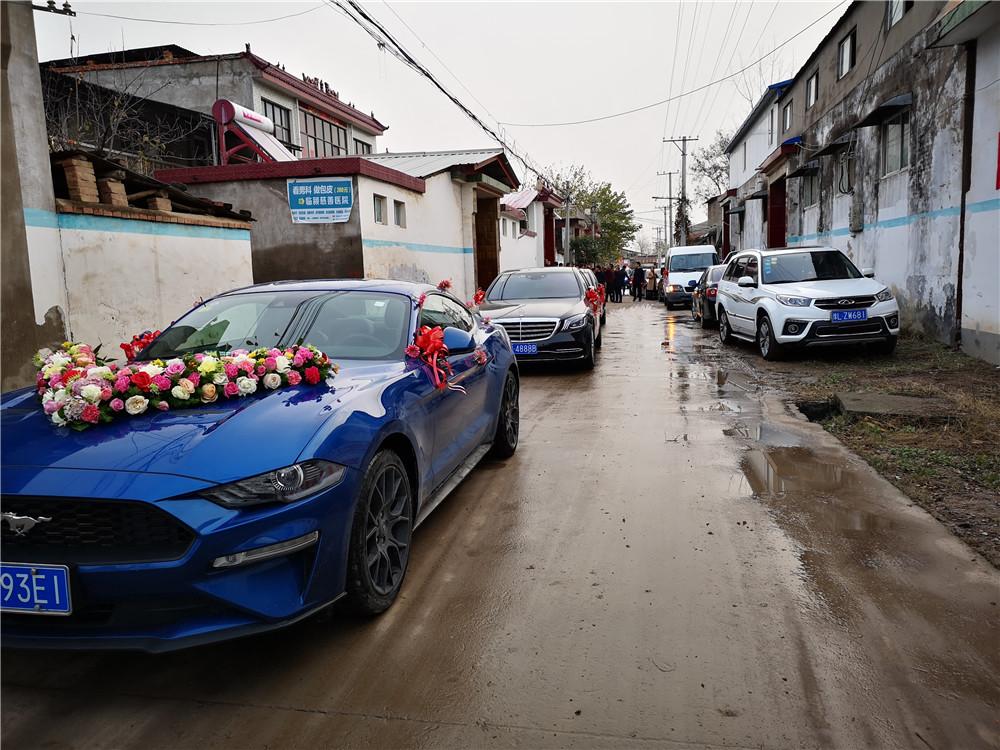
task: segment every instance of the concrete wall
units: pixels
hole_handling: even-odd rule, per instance
[[[525,209],[529,230],[535,232],[536,236],[525,236],[511,235],[509,226],[506,238],[501,232],[500,243],[500,270],[537,267],[544,266],[544,207],[541,203],[533,202]]]
[[[31,358],[37,349],[65,338],[66,297],[58,230],[55,219],[54,202],[31,5],[26,2],[5,2],[0,5],[0,49],[2,64],[0,143],[3,168],[0,172],[2,227],[0,234],[0,318],[2,322],[0,365],[0,387],[4,390],[32,383],[35,376]]]
[[[472,229],[473,204],[472,186],[453,181],[448,173],[426,178],[426,190],[423,194],[363,176],[358,178],[356,210],[360,208],[360,227],[363,238],[365,277],[414,281],[435,284],[444,279],[452,279],[454,293],[466,300],[475,292]],[[403,201],[406,207],[406,228],[395,226],[393,219],[393,200]],[[375,223],[374,198],[376,194],[386,198],[386,224]]]
[[[242,180],[223,183],[193,184],[189,186],[190,194],[232,204],[251,211],[255,220],[251,230],[254,283],[295,279],[332,278],[361,278],[365,272],[361,244],[360,211],[372,204],[362,201],[355,178],[355,204],[348,222],[341,223],[317,224],[293,223],[287,199],[287,181],[283,179]]]
[[[873,72],[869,85],[861,84],[821,116],[802,134],[805,144],[826,144],[871,110],[878,103],[902,93],[912,92],[910,166],[893,174],[882,175],[881,155],[882,129],[878,125],[858,129],[852,150],[856,172],[854,192],[845,196],[838,187],[838,154],[820,158],[820,201],[815,209],[801,205],[801,179],[788,179],[787,244],[822,243],[842,248],[858,265],[874,267],[878,278],[892,288],[899,299],[904,329],[930,334],[946,342],[955,341],[962,167],[963,98],[966,72],[964,51],[959,47],[927,49],[923,33],[918,34]],[[791,161],[792,168],[813,158],[806,149]]]
[[[780,125],[778,118],[778,108],[773,102],[765,109],[752,124],[745,136],[738,142],[729,157],[729,188],[740,188],[755,179],[758,167],[770,153],[780,145],[781,139],[779,135]],[[773,135],[769,129],[769,111],[774,111],[775,122]],[[773,100],[774,96],[769,92],[767,96]],[[747,154],[744,168],[744,150]]]
[[[112,356],[119,354],[118,344],[147,329],[164,328],[191,308],[196,300],[253,283],[249,230],[153,222],[59,213],[59,225],[66,261],[66,276],[69,304],[68,326],[71,338],[95,345],[103,343],[103,351]]]
[[[972,150],[970,187],[966,195],[966,206],[961,335],[963,350],[994,364],[1000,364],[1000,175],[1000,135],[1000,81],[1000,27],[995,26],[979,38],[976,45],[975,81],[973,89],[975,93],[971,146]]]

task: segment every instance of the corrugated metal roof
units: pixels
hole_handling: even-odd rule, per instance
[[[364,155],[363,158],[386,166],[414,177],[426,178],[459,166],[475,166],[503,154],[502,149],[481,149],[432,152],[385,153]]]
[[[536,189],[526,189],[521,191],[508,194],[503,197],[500,202],[509,209],[526,209],[535,199],[540,192]]]

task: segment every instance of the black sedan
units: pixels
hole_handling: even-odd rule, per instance
[[[711,266],[705,270],[697,281],[693,282],[688,287],[692,295],[691,310],[692,319],[701,322],[702,328],[717,324],[716,304],[718,284],[726,268],[725,264]]]
[[[588,280],[578,269],[571,267],[549,267],[502,272],[490,286],[479,312],[507,331],[517,361],[579,361],[588,369],[595,365],[595,350],[602,346],[602,328],[600,310],[592,308],[587,301]]]

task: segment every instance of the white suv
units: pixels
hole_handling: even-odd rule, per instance
[[[727,344],[735,337],[756,342],[762,356],[768,360],[778,359],[785,350],[793,346],[813,346],[835,344],[875,343],[883,353],[893,353],[899,332],[899,309],[890,289],[875,280],[873,269],[859,270],[842,252],[833,248],[817,246],[743,251],[731,258],[718,286],[717,303],[720,337]]]

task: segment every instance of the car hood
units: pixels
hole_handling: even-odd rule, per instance
[[[485,302],[480,306],[480,312],[496,320],[510,318],[563,318],[586,311],[586,306],[581,299],[564,298],[547,300],[512,300]]]
[[[830,298],[834,297],[848,299],[853,297],[873,295],[884,289],[886,285],[871,278],[850,279],[789,283],[767,285],[769,290],[777,294],[796,296],[802,296],[815,299]]]
[[[271,393],[180,410],[124,418],[81,431],[54,427],[43,413],[33,390],[26,389],[5,394],[0,405],[0,426],[3,434],[0,462],[4,468],[20,466],[166,474],[216,482],[231,481],[292,464],[319,429],[342,409],[362,408],[358,402],[404,371],[401,363],[397,366],[344,368],[339,375],[322,385],[285,388]]]

